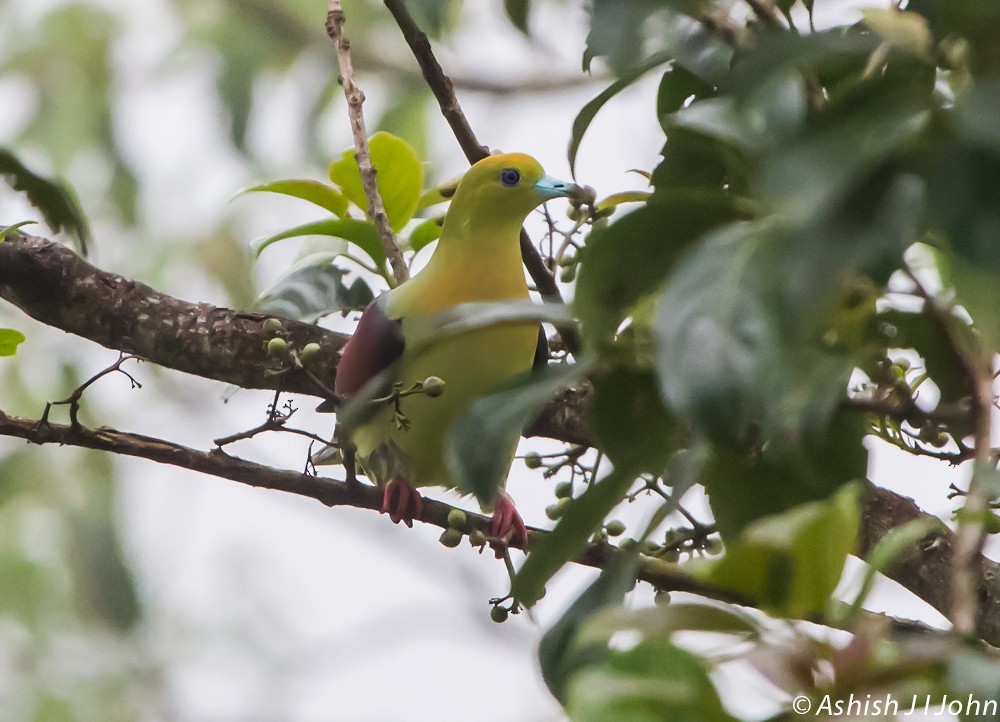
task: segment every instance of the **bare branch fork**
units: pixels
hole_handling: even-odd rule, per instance
[[[346,16],[339,0],[330,0],[326,23],[327,33],[335,45],[340,73],[340,80],[347,102],[355,148],[355,155],[369,206],[369,214],[374,222],[391,267],[396,285],[405,282],[410,275],[389,222],[376,181],[377,171],[372,163],[367,140],[367,134],[362,107],[365,97],[353,78],[353,67],[350,52],[350,42],[343,33]]]

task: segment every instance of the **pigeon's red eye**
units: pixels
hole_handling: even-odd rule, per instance
[[[519,171],[514,168],[505,168],[501,174],[501,180],[504,185],[509,186],[516,186],[519,182],[521,177]]]

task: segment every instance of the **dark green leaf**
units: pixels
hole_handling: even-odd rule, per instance
[[[532,544],[529,556],[515,577],[512,589],[515,597],[530,607],[544,594],[545,586],[554,574],[584,549],[588,539],[616,505],[622,501],[634,479],[634,474],[629,470],[619,467],[591,486],[581,495],[570,503],[552,532]]]
[[[622,603],[626,593],[635,585],[635,566],[637,557],[635,553],[629,554],[623,552],[614,556],[598,578],[575,600],[555,624],[545,634],[540,641],[538,655],[543,678],[550,691],[561,702],[565,703],[566,686],[571,677],[583,667],[603,661],[608,655],[606,640],[581,644],[576,639],[578,630],[599,611]]]
[[[528,17],[530,8],[530,4],[529,0],[504,0],[504,9],[507,16],[511,23],[524,34],[529,34],[528,23]]]
[[[655,331],[658,350],[657,362],[662,393],[670,408],[693,420],[696,426],[717,440],[733,440],[742,434],[750,421],[758,417],[761,411],[756,392],[768,353],[776,345],[776,335],[762,293],[761,264],[752,261],[763,252],[764,238],[748,223],[730,226],[708,237],[676,269],[660,301]]]
[[[263,294],[255,305],[257,310],[283,317],[314,323],[320,317],[333,313],[364,309],[373,299],[374,295],[370,287],[358,277],[349,286],[344,279],[347,271],[332,264],[329,255],[323,254],[322,259],[300,266],[284,276]]]
[[[577,379],[586,370],[586,364],[554,365],[521,378],[505,390],[477,400],[455,421],[448,434],[445,444],[445,459],[453,478],[459,479],[458,488],[463,491],[474,493],[481,503],[488,505],[494,501],[502,480],[508,471],[513,450],[523,430],[541,408],[558,390]]]
[[[622,466],[661,475],[668,461],[683,439],[675,419],[664,409],[660,399],[654,373],[619,367],[596,374],[593,378],[594,394],[589,410],[592,428],[598,445],[616,466]]]
[[[30,203],[40,210],[46,222],[54,232],[66,231],[75,238],[82,254],[86,255],[91,238],[90,231],[86,218],[72,189],[63,180],[46,178],[35,173],[27,167],[8,149],[0,148],[0,173],[11,187],[24,193]]]
[[[666,117],[682,108],[686,101],[691,98],[698,98],[710,96],[714,91],[714,87],[685,68],[681,65],[674,63],[662,76],[657,95],[657,116],[665,130],[667,130]]]
[[[727,543],[725,555],[720,559],[689,565],[693,572],[716,584],[740,592],[761,603],[762,607],[783,616],[802,617],[824,613],[843,572],[845,560],[855,547],[859,521],[858,488],[857,484],[843,487],[828,501],[816,501],[795,506],[780,514],[762,518],[743,529],[739,536]]]
[[[25,337],[22,332],[12,329],[0,328],[0,356],[11,356],[15,355],[19,344],[25,341]]]
[[[692,722],[729,722],[734,719],[724,711],[718,694],[700,657],[660,639],[651,639],[642,642],[626,651],[612,650],[605,665],[588,667],[574,677],[569,687],[568,712],[574,722],[605,722],[612,720],[635,722],[658,722],[664,720],[688,720]]]
[[[607,341],[627,315],[629,309],[643,297],[655,291],[663,282],[675,260],[685,247],[713,227],[731,220],[736,215],[730,199],[720,192],[678,191],[654,195],[646,205],[628,214],[601,230],[594,232],[588,240],[585,259],[581,266],[575,303],[588,342],[599,344]]]
[[[628,71],[592,100],[585,105],[577,115],[573,123],[568,153],[569,163],[571,172],[575,178],[575,160],[583,137],[597,113],[609,100],[633,83],[648,71],[669,61],[673,55],[669,53],[660,53],[651,57],[642,63]]]
[[[826,499],[846,483],[864,478],[867,467],[867,455],[861,441],[866,431],[864,421],[856,412],[841,409],[824,423],[791,431],[792,439],[777,438],[764,449],[745,453],[726,446],[717,446],[702,468],[701,481],[705,487],[716,523],[724,539],[732,540],[748,525],[761,518],[784,512],[802,503]]]
[[[339,218],[344,218],[347,213],[348,201],[345,196],[332,187],[313,180],[281,180],[250,187],[243,192],[271,192],[299,198],[308,201],[329,211]]]

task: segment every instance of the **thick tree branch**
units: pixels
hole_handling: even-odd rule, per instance
[[[64,245],[41,238],[13,232],[0,246],[0,296],[42,323],[85,338],[112,349],[133,354],[163,366],[247,388],[274,389],[280,386],[284,391],[322,395],[308,375],[293,370],[280,375],[273,374],[279,367],[266,353],[266,343],[274,334],[263,329],[269,315],[222,308],[203,303],[190,303],[159,292],[139,282],[94,267]],[[318,343],[322,350],[309,362],[309,371],[332,387],[339,351],[348,337],[309,324],[285,320],[283,333],[290,347],[297,350],[309,343]]]

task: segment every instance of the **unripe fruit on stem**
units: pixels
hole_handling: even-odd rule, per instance
[[[278,318],[267,318],[263,324],[263,331],[268,334],[275,335],[282,332],[285,329],[283,324]]]
[[[461,542],[463,535],[461,531],[453,528],[449,528],[442,533],[439,539],[440,543],[445,546],[451,548],[457,547]]]
[[[497,623],[502,623],[507,620],[509,612],[505,607],[499,606],[494,606],[491,610],[490,614],[491,620]]]
[[[576,265],[564,267],[560,273],[559,280],[564,283],[572,282],[575,278],[576,274]]]
[[[441,378],[434,376],[426,378],[423,382],[423,389],[427,396],[434,398],[441,396],[444,392],[446,384]]]
[[[620,536],[626,529],[625,524],[621,521],[616,519],[612,519],[604,526],[609,536],[615,537],[616,536]]]
[[[542,460],[540,455],[536,452],[529,452],[525,455],[524,460],[525,466],[530,469],[536,469],[542,467]]]
[[[447,521],[449,527],[463,532],[466,530],[468,521],[466,513],[460,509],[453,509],[448,512]]]
[[[474,530],[470,532],[468,537],[470,545],[474,547],[484,547],[487,543],[487,539],[484,533],[479,530]]]
[[[619,544],[619,549],[624,552],[631,551],[636,548],[638,543],[635,539],[627,538],[622,540]]]
[[[316,343],[308,343],[299,351],[299,357],[303,362],[307,362],[316,356],[320,351],[320,346]]]
[[[268,356],[272,358],[287,358],[288,354],[288,345],[286,341],[278,336],[269,340],[266,347]]]
[[[560,499],[572,497],[572,492],[573,486],[571,482],[567,481],[564,481],[557,484],[554,490],[555,496]]]

